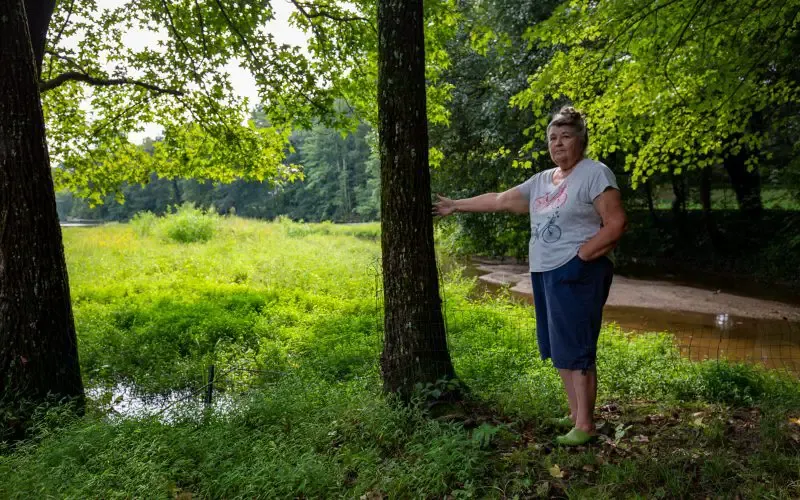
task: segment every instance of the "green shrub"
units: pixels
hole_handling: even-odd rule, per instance
[[[205,211],[195,207],[193,204],[184,204],[174,212],[166,215],[160,223],[160,228],[164,235],[168,238],[179,243],[205,242],[212,238],[218,224],[219,216],[210,211]]]
[[[157,226],[158,221],[158,217],[150,211],[145,211],[135,214],[130,223],[136,234],[142,237],[146,237],[151,235]]]
[[[221,218],[211,210],[206,211],[196,207],[190,203],[186,203],[166,214],[161,218],[151,212],[147,211],[137,213],[131,220],[130,224],[136,234],[141,237],[146,237],[158,235],[164,239],[182,243],[207,242],[213,237],[218,228]]]

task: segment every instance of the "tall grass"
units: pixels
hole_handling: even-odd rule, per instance
[[[246,369],[237,381],[256,386],[236,398],[225,412],[193,410],[169,418],[115,416],[102,398],[90,402],[90,413],[82,419],[56,409],[43,412],[30,442],[0,451],[0,498],[61,497],[173,497],[184,494],[202,498],[357,498],[482,497],[562,495],[597,497],[636,493],[643,496],[683,496],[697,491],[749,495],[761,492],[763,473],[773,480],[777,497],[800,493],[790,478],[800,470],[798,450],[784,444],[793,432],[783,416],[800,408],[800,389],[795,379],[744,366],[715,363],[695,365],[681,359],[667,334],[631,335],[609,325],[602,333],[599,364],[601,391],[599,404],[660,405],[660,412],[682,411],[685,406],[724,413],[757,405],[765,412],[756,450],[737,460],[721,426],[686,427],[698,444],[721,458],[690,472],[695,458],[672,455],[662,463],[633,455],[598,465],[592,453],[551,451],[542,419],[564,413],[566,405],[558,378],[550,363],[539,361],[531,309],[502,296],[473,298],[473,282],[455,270],[446,274],[444,284],[450,350],[458,373],[483,411],[463,417],[432,419],[423,406],[404,407],[382,394],[378,362],[381,344],[378,225],[301,224],[285,220],[269,223],[232,218],[216,219],[214,236],[206,241],[178,242],[141,228],[165,223],[142,216],[137,224],[64,230],[84,382],[98,394],[121,383],[151,395],[201,388],[208,364]],[[553,465],[581,471],[584,466],[598,467],[598,474],[556,479],[550,472]],[[759,474],[740,474],[738,483],[729,481],[723,471],[744,465]],[[681,473],[691,480],[673,482]]]

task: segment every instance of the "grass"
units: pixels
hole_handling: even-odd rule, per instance
[[[795,190],[766,187],[761,190],[761,199],[764,208],[768,210],[779,210],[796,211],[800,210],[800,201]],[[739,208],[735,193],[732,189],[713,189],[711,192],[712,210],[735,210]],[[674,196],[670,188],[662,188],[654,204],[656,209],[667,210],[671,209]],[[686,203],[687,210],[702,210],[702,206],[699,200],[693,199]]]
[[[0,498],[59,497],[310,498],[490,498],[551,496],[580,498],[643,497],[754,497],[793,498],[800,495],[800,386],[795,378],[747,366],[713,362],[695,365],[681,359],[667,334],[633,335],[609,325],[601,336],[599,367],[602,388],[597,407],[602,436],[596,444],[571,451],[552,447],[553,431],[542,424],[545,418],[563,414],[566,404],[555,370],[536,356],[535,326],[529,309],[503,296],[474,298],[473,283],[455,271],[444,277],[450,349],[456,369],[473,397],[436,418],[421,405],[405,407],[382,394],[378,362],[381,345],[380,303],[376,298],[379,225],[299,224],[284,220],[274,224],[222,217],[208,241],[179,242],[117,223],[97,228],[67,228],[64,233],[84,381],[95,395],[85,418],[55,408],[43,410],[29,440],[15,448],[0,448]],[[202,387],[207,366],[213,362],[224,375],[217,382],[232,398],[226,411],[204,411],[193,406],[173,412],[170,418],[118,415],[109,410],[110,389],[121,384],[152,395]]]

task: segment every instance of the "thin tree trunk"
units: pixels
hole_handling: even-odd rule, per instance
[[[702,209],[705,214],[710,214],[712,209],[711,190],[711,167],[706,167],[701,170],[700,194],[700,198]]]
[[[686,233],[686,188],[683,176],[672,173],[671,178],[674,196],[675,196],[672,205],[673,220],[679,241],[683,241]]]
[[[652,182],[649,178],[644,184],[648,209],[652,220],[655,227],[660,227],[660,220],[657,214],[655,209],[653,195]]]
[[[381,362],[385,390],[408,396],[413,392],[416,383],[432,383],[455,376],[448,349],[441,308],[433,236],[424,69],[423,0],[380,0],[378,6],[379,58],[378,102],[379,108],[379,141],[381,161],[381,203],[384,306],[384,347]]]
[[[722,250],[722,239],[715,222],[712,211],[711,182],[711,167],[706,167],[701,170],[700,197],[704,223],[714,250]]]
[[[0,19],[4,20],[0,36],[0,65],[6,73],[0,81],[0,403],[14,406],[27,402],[36,403],[51,398],[73,398],[82,406],[83,394],[66,267],[45,138],[45,130],[38,88],[37,72],[26,19],[23,0],[6,0],[0,3]]]
[[[729,175],[730,180],[735,193],[740,210],[747,215],[757,218],[761,216],[763,209],[761,197],[761,179],[757,168],[753,168],[753,171],[748,171],[746,164],[747,154],[743,149],[739,154],[727,157],[724,162],[724,166]]]
[[[181,190],[179,185],[178,178],[174,178],[172,181],[173,194],[175,199],[175,205],[179,206],[183,205],[183,199]]]

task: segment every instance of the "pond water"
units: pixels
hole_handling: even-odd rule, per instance
[[[101,221],[86,221],[84,222],[60,222],[60,227],[92,227],[101,225],[104,223]]]
[[[726,313],[713,314],[684,311],[673,311],[621,306],[608,306],[604,311],[604,321],[616,323],[625,330],[640,331],[666,331],[674,335],[676,343],[684,356],[696,361],[708,359],[723,359],[761,363],[768,368],[782,368],[800,374],[800,323],[782,320],[744,317]]]
[[[691,360],[722,359],[759,363],[769,368],[784,369],[800,375],[800,321],[748,317],[736,310],[719,313],[696,312],[681,310],[671,310],[667,304],[662,308],[608,305],[604,308],[604,322],[617,324],[624,330],[638,332],[670,332],[682,354]],[[688,276],[668,276],[666,281],[683,286],[691,286],[713,292],[721,289],[739,296],[761,299],[778,300],[793,306],[800,306],[800,299],[793,292],[777,286],[763,286],[716,281],[706,275],[693,282]],[[495,293],[506,287],[498,283],[481,279],[491,272],[492,266],[484,263],[467,262],[465,266],[465,275],[479,277],[479,293]],[[513,296],[532,305],[532,294],[511,290]],[[492,274],[502,279],[504,271]],[[643,277],[654,278],[652,273]]]
[[[126,418],[139,418],[156,417],[163,421],[168,422],[185,418],[197,418],[202,416],[206,410],[212,409],[216,412],[226,413],[232,407],[233,399],[227,394],[215,394],[210,407],[203,402],[203,394],[186,390],[174,391],[166,394],[156,395],[139,392],[134,386],[120,383],[112,387],[95,387],[87,389],[86,396],[105,409],[109,415],[115,415]]]

